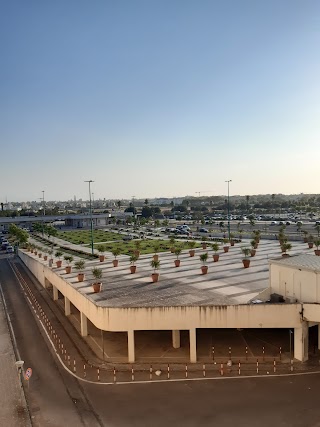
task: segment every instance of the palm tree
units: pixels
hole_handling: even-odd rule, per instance
[[[160,268],[160,261],[156,260],[153,259],[150,263],[150,264],[154,271],[152,274],[152,278],[153,282],[157,282],[159,278],[159,273],[155,272]]]
[[[250,196],[248,195],[246,195],[246,202],[247,208],[246,207],[247,210],[247,214],[249,211],[249,202]]]
[[[218,252],[220,248],[219,243],[215,242],[211,245],[213,251],[216,253],[213,255],[213,259],[215,263],[216,262],[219,260],[219,256]]]
[[[117,256],[121,254],[121,252],[120,248],[117,247],[112,250],[113,257],[114,255],[113,266],[117,268],[119,260],[118,262],[117,257]]]
[[[177,267],[181,266],[180,265],[180,261],[179,257],[182,251],[181,247],[176,247],[178,248],[175,248],[174,252],[176,256],[175,265]]]
[[[101,290],[102,284],[100,281],[102,278],[103,274],[103,270],[99,268],[96,267],[91,270],[95,280],[94,284],[93,282],[92,284],[94,292],[100,292]]]
[[[208,258],[208,253],[206,253],[208,252],[204,253],[199,256],[200,260],[202,263],[203,264],[201,268],[202,272],[202,274],[207,274],[208,269],[209,268],[205,265]]]
[[[131,263],[130,268],[131,274],[134,274],[136,271],[136,266],[135,264],[138,259],[138,257],[134,254],[130,256],[130,265]]]
[[[76,261],[74,265],[75,268],[78,272],[78,281],[81,282],[84,280],[84,275],[83,271],[85,266],[85,260],[81,259],[81,260]]]
[[[187,242],[189,249],[190,247],[189,253],[190,257],[194,257],[195,251],[194,249],[196,245],[197,244],[193,241],[188,241],[190,242]]]

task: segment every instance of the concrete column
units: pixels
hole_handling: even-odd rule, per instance
[[[67,297],[64,297],[65,307],[65,315],[68,316],[71,314],[70,301]]]
[[[294,329],[294,357],[298,360],[303,362],[308,360],[308,337],[309,333],[308,322],[303,321],[301,325],[301,327],[297,328]]]
[[[135,347],[134,334],[134,330],[129,330],[127,334],[128,334],[128,362],[131,363],[135,362]]]
[[[87,317],[81,312],[80,311],[81,328],[81,336],[87,336],[88,334]]]
[[[189,330],[190,351],[190,361],[191,363],[195,363],[197,362],[197,358],[196,339],[196,330],[195,328]]]
[[[180,348],[180,330],[172,330],[172,342],[173,348]]]
[[[58,300],[58,290],[53,284],[53,300],[56,301]]]

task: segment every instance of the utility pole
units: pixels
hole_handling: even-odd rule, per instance
[[[89,185],[89,204],[90,222],[91,240],[91,252],[93,256],[94,254],[94,246],[93,231],[93,227],[92,210],[92,202],[91,183],[95,182],[92,180],[87,180],[83,182],[87,182]]]
[[[229,189],[229,185],[231,181],[232,183],[232,180],[226,180],[228,181],[224,181],[227,183],[228,187],[227,201],[228,207],[228,239],[230,243],[230,204]]]

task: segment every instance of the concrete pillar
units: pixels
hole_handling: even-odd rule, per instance
[[[135,361],[135,349],[134,334],[134,330],[129,330],[127,334],[128,334],[128,362],[130,363],[134,363]]]
[[[81,336],[87,336],[88,334],[87,317],[81,312],[80,311],[81,328]]]
[[[301,327],[297,328],[294,329],[294,357],[298,360],[303,362],[308,360],[308,337],[309,333],[308,322],[303,321],[301,325]]]
[[[180,330],[172,330],[172,342],[173,348],[178,349],[176,348],[180,348]]]
[[[197,358],[196,341],[196,330],[195,328],[189,330],[190,351],[190,361],[191,363],[195,363],[197,362]]]
[[[53,300],[56,301],[58,300],[58,290],[53,284]]]
[[[64,297],[65,307],[65,315],[68,316],[71,314],[70,300],[66,297]]]

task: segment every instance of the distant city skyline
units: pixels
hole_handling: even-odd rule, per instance
[[[83,181],[93,179],[92,190],[95,198],[118,199],[166,197],[182,197],[200,192],[215,195],[227,194],[226,180],[231,179],[230,195],[318,193],[317,174],[320,151],[320,81],[319,31],[320,3],[314,0],[227,1],[195,0],[124,0],[120,2],[74,0],[49,2],[16,0],[1,5],[0,127],[2,184],[0,190],[0,202],[34,200],[41,199],[43,189],[48,200],[87,199],[89,186]]]

